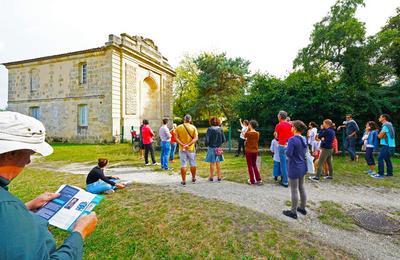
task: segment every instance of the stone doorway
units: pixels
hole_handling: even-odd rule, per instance
[[[142,84],[141,98],[142,102],[141,109],[141,119],[147,119],[152,127],[160,125],[160,89],[157,83],[153,78],[149,76],[149,77],[145,78]]]

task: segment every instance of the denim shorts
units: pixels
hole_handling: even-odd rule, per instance
[[[183,168],[186,167],[187,163],[188,161],[191,168],[196,166],[196,153],[194,152],[183,151],[179,151],[179,155],[181,163],[181,167]]]

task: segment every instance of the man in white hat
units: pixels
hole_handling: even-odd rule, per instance
[[[97,218],[95,212],[80,218],[76,223],[72,233],[57,250],[56,246],[56,242],[48,229],[48,225],[47,221],[31,212],[36,210],[41,207],[47,202],[59,196],[59,194],[53,193],[46,193],[25,204],[9,192],[7,187],[10,182],[21,173],[25,166],[30,163],[30,156],[36,152],[44,156],[50,155],[53,151],[52,147],[45,142],[45,128],[41,122],[31,117],[17,113],[8,111],[4,112],[0,112],[0,228],[1,232],[0,241],[0,259],[81,259],[83,252],[83,239],[94,231],[97,222]]]

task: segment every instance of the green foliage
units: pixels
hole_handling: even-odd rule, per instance
[[[236,115],[236,110],[233,104],[243,95],[244,95],[249,73],[249,66],[250,62],[240,58],[228,58],[225,53],[220,54],[206,53],[202,53],[195,61],[195,63],[200,70],[198,86],[199,92],[197,103],[197,110],[203,112],[209,116],[212,115],[223,115],[230,120]]]
[[[197,58],[186,57],[181,61],[180,65],[176,70],[177,74],[176,79],[176,86],[174,94],[175,98],[174,111],[175,115],[183,117],[187,113],[191,113],[196,119],[207,119],[212,115],[223,116],[230,119],[236,116],[237,114],[234,104],[245,92],[249,74],[249,62],[241,58],[228,58],[225,53],[220,54],[208,53],[201,53]]]
[[[176,69],[175,85],[174,94],[174,108],[173,106],[175,116],[183,118],[185,114],[189,113],[196,117],[198,116],[196,108],[197,99],[199,94],[198,89],[198,76],[199,72],[195,63],[194,62],[194,58],[187,56],[181,60],[180,65]]]
[[[240,118],[253,118],[259,121],[263,127],[272,130],[276,122],[276,113],[280,110],[286,110],[292,119],[300,119],[306,122],[313,121],[320,122],[325,118],[329,118],[338,123],[342,122],[345,113],[352,113],[361,127],[368,121],[377,119],[379,114],[386,113],[392,115],[394,124],[398,129],[400,121],[400,89],[397,71],[400,71],[400,8],[397,9],[397,14],[389,19],[387,23],[378,34],[365,40],[365,25],[354,16],[358,6],[364,5],[363,0],[338,0],[331,10],[329,14],[316,24],[310,38],[310,44],[301,50],[294,62],[295,71],[291,73],[284,79],[279,79],[267,74],[257,73],[253,75],[247,96],[243,97],[237,104]]]
[[[315,74],[324,73],[330,73],[336,75],[340,73],[343,69],[344,59],[349,48],[361,45],[365,39],[365,24],[359,21],[355,16],[357,7],[364,4],[364,0],[338,0],[335,5],[331,8],[330,13],[319,22],[314,25],[314,30],[310,37],[310,44],[301,50],[294,62],[294,68],[304,69],[304,71]]]

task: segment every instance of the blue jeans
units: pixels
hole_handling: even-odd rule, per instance
[[[380,152],[378,156],[378,174],[382,176],[384,175],[384,165],[386,161],[387,171],[388,176],[393,174],[393,167],[390,157],[391,159],[392,152],[391,154],[391,149],[389,146],[383,145],[382,144]]]
[[[286,185],[288,185],[288,181],[287,168],[286,163],[287,165],[286,152],[286,147],[280,145],[279,148],[280,166],[280,168],[282,176],[282,183]]]
[[[176,152],[177,143],[175,142],[176,143],[171,143],[170,159],[172,161],[174,160],[175,150]]]
[[[91,193],[95,194],[99,194],[108,190],[116,189],[116,186],[113,186],[107,183],[102,180],[98,180],[98,181],[87,185],[86,190]],[[112,179],[110,180],[116,183],[120,182],[120,181],[116,179]]]
[[[282,176],[280,168],[280,162],[276,161],[274,161],[273,170],[273,177],[275,177]]]
[[[346,138],[345,141],[345,148],[348,152],[350,155],[351,160],[355,160],[356,153],[355,152],[355,144],[356,138],[354,137],[350,137],[352,138]]]
[[[171,148],[170,143],[169,141],[162,141],[161,144],[161,157],[160,155],[161,167],[164,169],[168,169],[168,164],[170,153]]]

